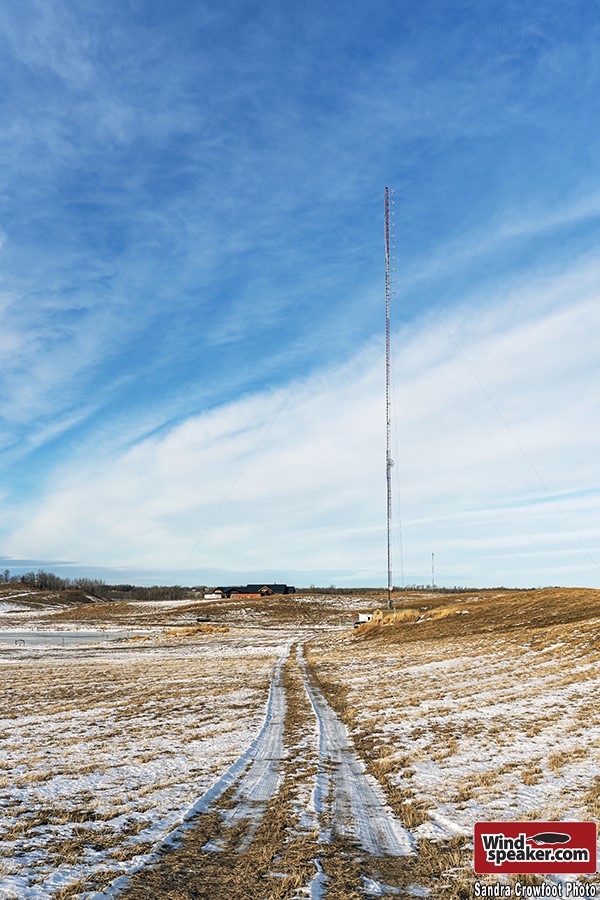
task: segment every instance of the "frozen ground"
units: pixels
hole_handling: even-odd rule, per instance
[[[209,793],[210,803],[203,797],[198,805],[206,815],[191,820],[167,853],[153,859],[151,868],[135,873],[129,883],[122,881],[123,897],[132,900],[152,896],[252,898],[256,900],[310,897],[356,897],[354,888],[369,897],[400,893],[398,884],[405,882],[404,859],[415,856],[416,841],[397,819],[373,776],[368,774],[342,721],[322,694],[303,658],[301,641],[287,649],[273,670],[265,723],[250,752],[243,755]],[[183,871],[186,876],[177,889],[173,885],[173,878]],[[113,895],[109,892],[90,895],[98,900]],[[381,866],[385,869],[386,881],[381,879]]]
[[[189,807],[253,740],[263,721],[269,674],[285,643],[276,636],[259,641],[218,635],[218,647],[210,635],[198,646],[147,649],[65,650],[0,653],[3,704],[0,723],[0,898],[46,898],[65,885],[99,871],[109,877],[125,870],[180,823]]]
[[[331,831],[354,840],[368,853],[374,856],[405,856],[415,852],[416,840],[398,821],[386,802],[381,790],[375,779],[367,774],[364,763],[357,755],[346,728],[319,689],[308,678],[302,647],[298,647],[298,660],[303,676],[304,685],[318,723],[319,745],[319,762],[314,793],[317,812],[328,811],[331,824]]]
[[[332,630],[336,620],[352,619],[363,598],[301,598],[291,603],[222,607],[223,619],[247,616],[272,625],[205,634],[155,627],[153,639],[127,645],[41,649],[0,647],[0,899],[101,896],[129,890],[125,876],[140,868],[139,897],[153,896],[142,877],[162,846],[174,858],[163,885],[182,869],[173,840],[192,813],[206,812],[214,830],[190,849],[188,867],[201,857],[220,885],[222,859],[245,880],[256,875],[257,897],[338,897],[341,884],[352,884],[356,896],[398,895],[464,898],[473,882],[470,839],[476,819],[598,820],[600,815],[599,618],[594,608],[557,607],[525,596],[495,610],[490,597],[420,597],[422,608],[394,628]],[[96,604],[100,621],[117,628],[135,605],[118,604],[110,621],[104,604]],[[57,613],[65,627],[90,627],[64,608]],[[192,615],[186,603],[169,605],[171,616],[181,609],[184,623]],[[299,628],[286,625],[298,609]]]
[[[495,640],[492,646],[483,641],[468,646],[457,644],[442,648],[447,657],[441,662],[438,648],[418,644],[374,654],[370,646],[331,659],[332,672],[346,686],[354,723],[353,732],[359,736],[368,734],[377,758],[390,768],[390,780],[427,808],[427,817],[417,832],[432,839],[471,832],[473,822],[482,819],[538,818],[543,819],[590,817],[584,799],[599,772],[600,726],[597,701],[600,694],[600,672],[597,659],[583,658],[577,648],[562,646],[559,654],[514,645],[513,641]]]
[[[600,809],[600,671],[599,620],[594,616],[585,621],[550,624],[546,627],[495,627],[491,622],[465,636],[463,610],[455,609],[451,618],[430,621],[425,634],[419,621],[389,629],[365,627],[363,635],[346,635],[328,643],[312,643],[310,658],[338,705],[363,756],[397,802],[418,839],[442,843],[461,836],[469,840],[475,820],[598,820]],[[480,612],[472,605],[466,614],[476,616]]]

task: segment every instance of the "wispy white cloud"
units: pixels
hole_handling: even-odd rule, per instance
[[[501,259],[505,255],[514,256],[515,251],[522,252],[524,243],[539,241],[555,231],[560,236],[559,241],[566,245],[570,227],[583,225],[600,226],[600,187],[593,176],[584,186],[578,185],[577,196],[569,198],[561,196],[550,201],[529,197],[518,204],[505,206],[485,225],[475,231],[469,231],[440,244],[434,253],[429,253],[426,259],[410,260],[399,247],[398,286],[409,291],[416,281],[422,284],[477,267],[485,260]],[[552,263],[552,255],[562,263],[563,251],[550,243],[539,265],[548,268]],[[522,277],[516,272],[516,278]]]
[[[86,35],[78,25],[77,19],[67,5],[57,0],[50,4],[42,3],[35,0],[26,0],[10,11],[5,7],[0,14],[0,28],[14,55],[32,69],[40,68],[48,70],[76,86],[81,87],[89,80],[91,69],[86,57]]]
[[[487,583],[596,583],[597,574],[583,545],[600,565],[600,530],[593,515],[595,492],[600,492],[597,419],[590,416],[597,403],[589,386],[598,378],[598,305],[588,269],[567,273],[555,290],[571,293],[569,309],[559,309],[536,282],[525,283],[500,306],[482,309],[474,321],[470,304],[447,316],[443,324],[426,322],[410,335],[396,334],[397,471],[401,485],[406,576],[425,577],[431,550],[436,552],[441,579]],[[91,566],[155,567],[157,558],[172,573],[184,569],[181,580],[201,580],[204,569],[305,571],[307,583],[318,570],[381,582],[384,541],[383,426],[381,344],[375,340],[346,363],[276,390],[261,392],[194,417],[111,458],[94,458],[59,477],[52,490],[27,511],[3,545],[9,556],[33,555],[45,559],[68,557]]]

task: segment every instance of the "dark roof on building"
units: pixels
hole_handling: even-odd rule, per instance
[[[249,593],[258,593],[262,588],[267,587],[275,594],[280,594],[295,593],[295,587],[284,584],[271,584],[264,583],[260,584],[248,584],[245,590]]]
[[[219,590],[228,596],[233,592],[244,593],[259,593],[263,588],[267,587],[273,594],[284,594],[295,593],[295,587],[285,584],[272,584],[261,583],[257,584],[249,584],[245,586],[220,586],[214,589]]]

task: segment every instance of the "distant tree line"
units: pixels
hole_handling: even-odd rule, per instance
[[[6,583],[16,583],[25,584],[43,590],[61,590],[76,589],[96,594],[105,592],[106,587],[105,582],[101,580],[82,577],[72,579],[59,576],[41,569],[36,572],[32,571],[17,575],[11,575],[7,568],[3,573],[0,580]]]
[[[130,584],[120,584],[110,585],[103,580],[83,577],[75,578],[62,577],[42,569],[28,572],[18,575],[11,575],[10,570],[6,569],[0,575],[0,583],[17,583],[27,585],[42,590],[60,591],[67,590],[77,590],[112,600],[127,599],[143,600],[152,599],[179,599],[188,596],[191,591],[204,591],[203,587],[192,588],[181,586],[161,586],[143,587]]]

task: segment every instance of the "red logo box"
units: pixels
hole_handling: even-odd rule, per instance
[[[519,874],[591,874],[596,872],[596,824],[592,822],[531,822],[479,822],[474,825],[474,871],[478,874],[498,874],[502,873]]]

